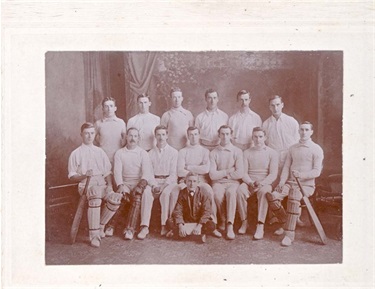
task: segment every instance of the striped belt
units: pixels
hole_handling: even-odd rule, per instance
[[[155,175],[155,178],[158,179],[165,179],[169,177],[169,175]]]

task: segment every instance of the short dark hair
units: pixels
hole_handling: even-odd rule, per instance
[[[181,92],[182,93],[181,89],[178,87],[172,87],[170,91],[169,95],[172,96],[172,93],[175,92]]]
[[[226,125],[224,125],[220,126],[220,128],[218,130],[218,134],[220,134],[221,129],[230,129],[232,135],[233,131],[233,130],[230,126]]]
[[[205,93],[205,98],[207,98],[208,94],[213,93],[217,93],[218,97],[219,96],[218,92],[215,90],[211,88],[210,88],[206,90]]]
[[[82,124],[81,129],[81,133],[86,129],[91,128],[95,128],[93,124],[89,122],[86,122]]]
[[[139,135],[139,130],[137,128],[133,127],[129,127],[127,130],[126,135],[128,135],[131,130],[134,130],[138,132]]]
[[[156,126],[154,130],[154,134],[157,134],[155,133],[159,130],[166,130],[166,131],[168,135],[168,128],[166,126],[162,125],[157,125],[159,126]]]
[[[265,136],[266,134],[266,132],[263,128],[259,127],[254,127],[252,132],[254,133],[255,132],[260,131],[264,133]]]
[[[277,95],[274,95],[269,98],[269,102],[270,102],[275,99],[280,99],[280,100],[283,104],[283,100],[281,96]]]
[[[151,101],[150,97],[147,93],[143,93],[137,96],[137,103],[140,98],[145,98],[145,97],[149,99]]]
[[[200,129],[198,127],[194,126],[190,126],[189,128],[188,126],[187,133],[188,135],[189,131],[198,130],[199,134],[200,133]]]
[[[102,106],[104,106],[105,102],[110,101],[114,102],[115,107],[116,105],[116,100],[114,98],[110,97],[107,97],[103,99],[102,102]]]
[[[248,94],[251,100],[252,97],[248,91],[246,90],[240,90],[237,94],[237,100],[239,100],[239,98],[243,95]]]
[[[312,123],[308,121],[305,121],[301,123],[301,125],[306,124],[310,125],[312,131],[313,129],[313,124]]]

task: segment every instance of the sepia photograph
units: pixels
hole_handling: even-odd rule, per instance
[[[374,97],[374,10],[372,1],[255,1],[130,1],[2,1],[1,141],[2,145],[1,244],[2,288],[37,288],[277,288],[366,288],[374,286],[374,156]]]
[[[321,264],[342,262],[342,129],[343,103],[343,51],[207,51],[195,52],[135,51],[131,52],[49,52],[45,54],[46,90],[46,265],[93,264]],[[187,174],[194,174],[196,184],[192,190],[201,191],[209,200],[204,208],[202,199],[185,201],[187,208],[183,207],[183,192],[189,187]],[[177,226],[185,222],[201,226],[189,228],[186,237]],[[295,171],[300,173],[300,184],[296,182]],[[303,145],[294,151],[295,144]],[[232,153],[227,156],[224,147]],[[227,139],[223,132],[229,132]]]

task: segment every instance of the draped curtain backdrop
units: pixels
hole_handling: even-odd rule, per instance
[[[108,52],[88,52],[84,54],[84,62],[85,96],[86,121],[94,122],[96,119],[100,119],[102,117],[101,102],[103,98],[107,96],[111,96],[110,77],[110,73],[109,56]]]
[[[136,102],[138,95],[144,93],[148,93],[151,81],[155,66],[157,53],[155,52],[128,52],[124,58],[125,64],[125,79],[128,83],[128,90],[126,102],[127,103],[126,112],[127,118],[129,118],[137,113],[137,109]]]

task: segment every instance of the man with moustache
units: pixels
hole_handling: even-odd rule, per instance
[[[167,232],[166,222],[171,212],[170,209],[170,199],[172,190],[177,186],[177,165],[178,151],[167,143],[168,137],[168,131],[166,127],[162,125],[160,125],[155,128],[155,136],[157,143],[155,147],[149,151],[150,159],[153,167],[154,177],[150,183],[152,190],[152,195],[144,194],[145,202],[146,206],[145,211],[149,214],[144,216],[144,224],[149,224],[150,221],[152,208],[154,197],[158,197],[161,205],[161,235],[164,236]]]
[[[221,111],[218,107],[219,97],[218,93],[214,90],[210,88],[205,93],[205,98],[207,105],[205,110],[196,117],[195,121],[195,125],[200,131],[200,144],[211,151],[220,144],[220,140],[217,133],[219,128],[223,125],[227,125],[228,121],[228,116],[225,112]]]
[[[148,232],[148,223],[145,217],[148,213],[148,208],[146,205],[147,200],[143,197],[151,194],[151,187],[147,184],[153,179],[153,174],[151,162],[149,156],[145,150],[138,146],[139,137],[139,133],[136,128],[130,127],[127,131],[127,145],[116,152],[114,159],[114,178],[117,185],[117,192],[123,195],[125,200],[132,200],[130,193],[136,191],[142,195],[141,200],[141,229],[137,236],[140,239],[144,239]],[[117,214],[116,215],[106,231],[106,235],[112,236],[114,228],[118,220],[117,218],[124,217]],[[124,233],[124,237],[127,241],[133,239],[135,231],[135,228],[126,227]],[[128,216],[128,220],[135,217],[133,216]]]

